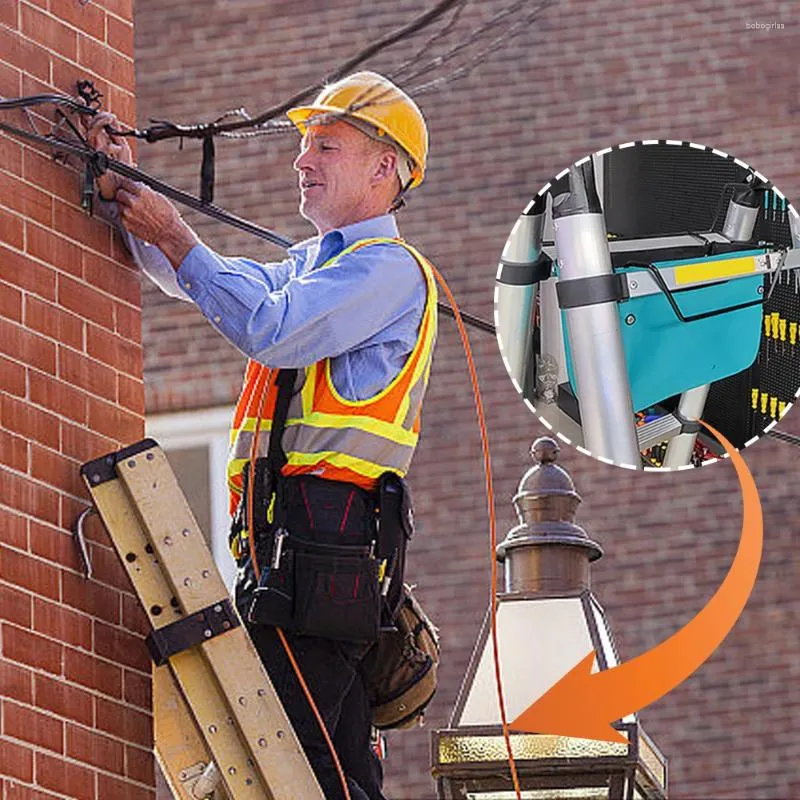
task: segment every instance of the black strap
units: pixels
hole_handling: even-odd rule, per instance
[[[267,463],[269,471],[274,478],[278,476],[282,468],[287,463],[287,458],[282,446],[282,437],[284,431],[293,389],[298,369],[280,369],[276,381],[278,389],[272,421],[267,454]]]

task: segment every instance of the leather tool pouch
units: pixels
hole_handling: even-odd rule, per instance
[[[261,576],[249,614],[249,622],[278,626],[296,633],[354,642],[375,642],[378,637],[381,614],[381,597],[378,584],[378,562],[375,556],[373,500],[368,493],[355,486],[323,480],[312,476],[279,479],[275,499],[272,532],[267,535]]]

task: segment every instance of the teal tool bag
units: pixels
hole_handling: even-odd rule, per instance
[[[679,319],[664,292],[634,297],[617,304],[634,411],[640,411],[693,388],[725,378],[750,367],[757,355],[760,341],[764,276],[760,272],[691,288],[671,290],[672,298],[685,318],[722,310],[717,315],[686,322]],[[565,314],[562,310],[562,319],[569,383],[579,400],[570,349]],[[657,269],[697,264],[697,259],[658,262],[651,265]],[[629,274],[646,272],[646,267],[630,266],[620,270]],[[736,253],[736,257],[760,255],[763,249]],[[717,259],[732,258],[728,254]],[[756,303],[743,308],[736,307]]]

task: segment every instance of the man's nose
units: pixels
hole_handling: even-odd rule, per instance
[[[312,169],[312,161],[309,149],[301,149],[293,164],[294,169],[299,172],[308,169]]]

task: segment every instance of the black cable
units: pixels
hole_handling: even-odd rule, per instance
[[[125,164],[87,146],[26,131],[0,121],[0,129],[12,134],[77,156],[92,166],[96,175],[100,175],[107,171],[111,171],[129,179],[143,183],[168,198],[219,221],[237,228],[285,249],[289,248],[294,243],[290,239],[230,213],[166,183],[137,168]],[[462,318],[472,326],[489,333],[495,333],[494,326],[482,319],[462,312]],[[438,306],[440,311],[449,316],[454,317],[453,309],[439,301]],[[80,110],[87,111],[86,106],[80,106]]]
[[[326,85],[342,78],[353,69],[383,50],[425,28],[462,0],[441,0],[433,8],[415,18],[409,23],[387,34],[363,49],[358,53],[341,64],[321,81],[306,87],[286,100],[272,107],[255,117],[228,123],[209,123],[190,125],[177,125],[167,121],[143,130],[133,129],[125,131],[115,131],[115,135],[126,135],[144,139],[150,143],[170,138],[203,138],[220,133],[261,126],[303,101]]]

